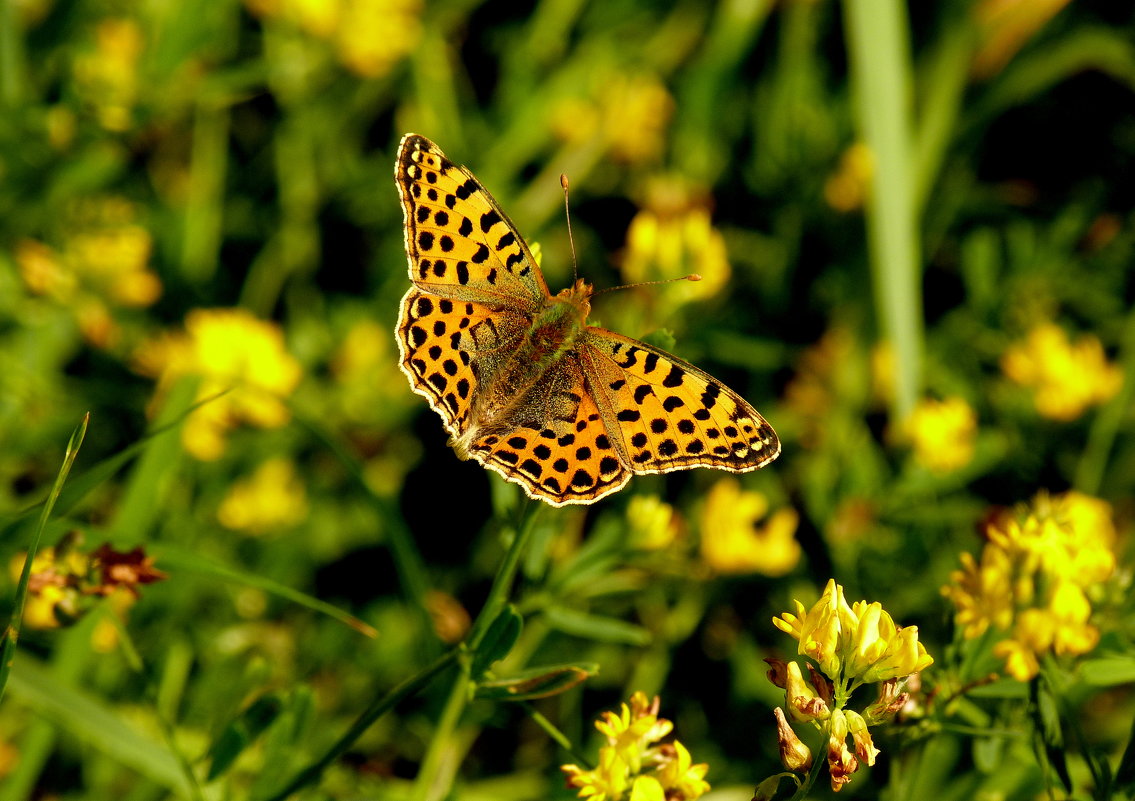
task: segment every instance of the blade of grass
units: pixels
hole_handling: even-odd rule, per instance
[[[858,128],[874,159],[874,173],[867,209],[867,230],[877,315],[881,333],[894,349],[896,375],[891,414],[895,421],[903,420],[913,407],[921,388],[923,328],[919,234],[916,210],[911,137],[911,72],[905,6],[898,0],[844,0],[845,25]]]
[[[56,506],[59,516],[66,516],[92,491],[117,473],[128,463],[146,449],[150,440],[173,432],[194,410],[227,394],[226,390],[185,407],[166,424],[157,426],[130,446],[98,463],[70,481],[59,496]],[[0,525],[0,537],[12,537],[14,530],[30,519],[37,509],[41,509],[42,504],[36,504],[9,518]]]
[[[924,73],[919,83],[920,109],[912,166],[914,178],[915,204],[920,213],[936,183],[957,126],[969,72],[975,38],[972,28],[964,18],[944,30],[931,53]]]
[[[133,546],[147,540],[147,536],[162,513],[169,488],[181,463],[182,448],[179,436],[147,436],[141,442],[142,446],[132,467],[109,529],[109,540],[120,547]],[[185,409],[196,407],[192,402],[196,394],[198,381],[191,378],[177,381],[166,399],[156,421],[155,431],[172,432],[186,416]]]
[[[363,621],[328,603],[261,576],[214,562],[195,553],[164,543],[151,547],[150,552],[162,568],[178,571],[189,571],[259,589],[328,616],[343,623],[368,637],[374,638],[378,636],[377,630]]]
[[[432,678],[451,664],[459,654],[459,649],[452,649],[423,669],[374,701],[358,718],[352,726],[318,759],[301,770],[286,786],[269,797],[266,801],[282,801],[301,789],[317,781],[324,770],[349,749],[376,720],[403,700],[419,692]]]
[[[73,433],[68,443],[63,462],[47,499],[43,506],[37,527],[26,555],[16,592],[11,619],[0,643],[0,699],[1,701],[11,672],[25,607],[32,564],[39,546],[43,531],[49,517],[62,490],[63,485],[77,456],[88,427],[90,416],[88,412]]]

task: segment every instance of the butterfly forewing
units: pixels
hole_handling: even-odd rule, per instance
[[[743,473],[763,466],[778,456],[780,443],[774,431],[757,411],[735,393],[701,370],[657,348],[603,329],[589,327],[581,350],[590,385],[610,426],[618,431],[631,470],[636,473],[658,473],[701,465]]]
[[[451,162],[430,140],[409,133],[402,139],[396,164],[396,178],[404,210],[405,238],[411,280],[419,287],[438,294],[492,303],[503,303],[524,310],[537,310],[549,295],[547,286],[524,240],[490,194],[468,170]]]

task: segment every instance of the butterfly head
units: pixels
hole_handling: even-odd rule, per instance
[[[568,305],[574,309],[581,320],[586,320],[590,312],[590,299],[594,292],[593,287],[586,283],[584,279],[577,279],[573,285],[560,291],[556,296],[556,301]]]

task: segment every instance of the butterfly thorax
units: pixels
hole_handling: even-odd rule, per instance
[[[590,309],[591,287],[579,279],[572,287],[563,290],[555,296],[549,296],[511,352],[504,354],[495,373],[486,381],[482,392],[472,408],[466,430],[450,443],[461,457],[467,458],[472,441],[498,430],[516,427],[518,409],[524,408],[529,393],[551,367],[570,355],[586,327],[586,319]]]

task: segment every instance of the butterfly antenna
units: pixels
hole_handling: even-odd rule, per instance
[[[689,281],[694,282],[702,280],[702,277],[695,273],[676,278],[661,280],[654,280],[610,287],[596,291],[592,295],[592,297],[601,294],[614,291],[642,287],[646,286],[667,284],[682,281]]]
[[[566,220],[573,265],[573,284],[578,281],[578,275],[576,251],[572,234],[569,201],[569,182],[566,174],[560,174],[560,181],[564,196]]]
[[[565,211],[567,222],[567,227],[573,262],[573,283],[578,280],[577,258],[571,226],[569,198],[569,181],[566,174],[560,174],[560,182],[564,193]],[[696,273],[677,278],[642,282],[606,288],[592,293],[592,298],[596,295],[617,290],[672,283],[676,281],[698,281],[702,280],[700,275]]]

